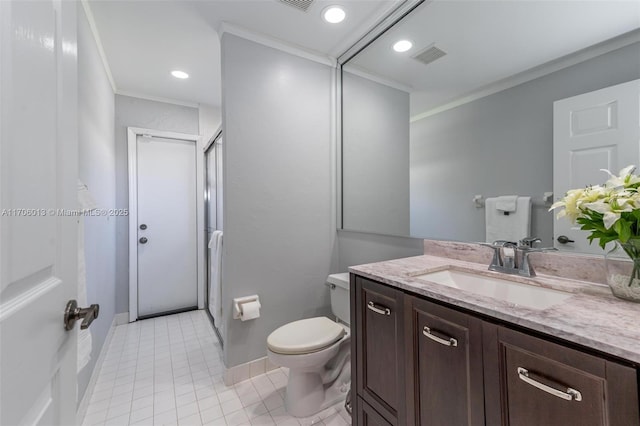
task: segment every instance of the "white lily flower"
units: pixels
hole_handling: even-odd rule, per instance
[[[598,219],[592,219],[589,211],[602,214],[602,225],[609,230],[621,218],[622,214],[640,209],[640,176],[633,174],[636,167],[631,165],[620,170],[618,177],[608,170],[600,169],[608,174],[609,178],[605,184],[592,186],[582,189],[575,189],[568,191],[564,198],[551,206],[550,210],[560,208],[557,217],[567,216],[574,224],[579,218],[589,222]],[[640,230],[636,230],[637,236],[640,237]]]
[[[640,176],[634,175],[633,173],[637,167],[633,165],[630,165],[620,170],[618,177],[606,169],[599,169],[608,174],[610,178],[605,184],[606,187],[615,188],[624,187],[640,183]]]
[[[630,165],[620,170],[619,175],[620,176],[626,176],[631,174],[635,171],[636,167],[635,165]]]
[[[605,212],[603,218],[603,222],[606,229],[610,229],[620,218],[621,217],[620,213],[612,212]]]
[[[633,206],[629,203],[630,199],[623,198],[619,199],[612,198],[608,200],[582,204],[584,208],[600,213],[604,215],[603,220],[605,228],[610,229],[616,221],[620,219],[621,213],[633,211]]]

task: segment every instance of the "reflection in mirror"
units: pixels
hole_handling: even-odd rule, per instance
[[[434,0],[421,5],[342,66],[342,180],[343,228],[356,231],[462,241],[484,241],[487,237],[485,206],[473,202],[475,196],[490,197],[514,195],[531,197],[530,234],[541,238],[543,247],[554,245],[553,214],[547,211],[552,199],[544,200],[544,194],[553,191],[554,133],[554,102],[640,78],[640,7],[633,1],[443,1]],[[395,52],[392,45],[401,40],[411,41],[412,48],[404,52]]]

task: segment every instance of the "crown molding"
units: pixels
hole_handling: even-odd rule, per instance
[[[151,101],[166,103],[182,106],[195,108],[199,108],[199,103],[178,100],[143,94],[130,91],[121,90],[117,90],[114,94],[118,95],[136,98]]]
[[[445,104],[415,115],[411,117],[410,122],[414,122],[482,98],[561,70],[588,60],[624,47],[640,41],[640,30],[634,30],[614,38],[588,47],[558,59],[550,61],[533,68],[490,84]]]
[[[80,2],[84,11],[85,15],[87,19],[94,39],[105,71],[113,92],[116,93],[117,89],[103,46],[95,20],[89,4],[87,0],[81,0]]]
[[[345,64],[372,43],[379,37],[419,6],[423,3],[429,3],[434,0],[402,0],[399,4],[389,8],[384,16],[374,25],[355,43],[344,52],[338,56],[337,60],[339,64]]]
[[[411,93],[412,87],[396,81],[391,79],[386,78],[369,72],[359,67],[347,64],[342,66],[342,70],[349,73],[369,80],[404,92]]]
[[[336,58],[303,48],[294,44],[256,32],[240,26],[226,22],[222,22],[217,30],[221,40],[225,33],[237,36],[287,53],[332,67],[337,67],[337,62]]]

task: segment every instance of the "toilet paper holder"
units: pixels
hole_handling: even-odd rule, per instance
[[[258,308],[262,307],[261,306],[258,295],[253,295],[249,296],[243,297],[233,299],[233,307],[234,305],[233,314],[233,319],[243,319],[243,305],[246,304],[255,302],[258,304]]]

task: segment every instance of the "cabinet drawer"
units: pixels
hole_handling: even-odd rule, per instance
[[[500,402],[495,401],[492,407],[487,407],[489,418],[497,419],[499,409],[502,425],[518,426],[539,425],[551,426],[573,424],[584,426],[633,426],[639,424],[638,415],[637,381],[635,369],[535,337],[502,327],[496,327],[498,370],[498,382],[495,389],[499,390]],[[492,360],[489,352],[485,351],[485,365]]]
[[[360,277],[356,277],[356,307],[358,321],[356,325],[356,348],[357,392],[364,400],[393,424],[404,424],[404,419],[399,418],[399,413],[404,411],[402,406],[405,402],[403,380],[404,372],[403,311],[402,292]]]

